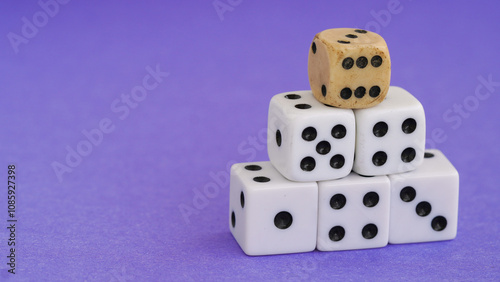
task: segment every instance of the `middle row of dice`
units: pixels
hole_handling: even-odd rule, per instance
[[[277,94],[271,99],[268,118],[268,153],[271,162],[282,175],[293,181],[318,181],[336,179],[347,176],[352,170],[362,175],[384,175],[411,171],[420,165],[423,161],[425,141],[425,114],[421,103],[404,89],[391,86],[385,100],[376,106],[369,108],[356,110],[335,108],[321,103],[315,99],[311,91],[300,91]]]

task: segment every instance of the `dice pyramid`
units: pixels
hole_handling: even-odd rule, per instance
[[[425,113],[422,105],[415,96],[400,87],[390,86],[391,61],[385,40],[377,33],[353,28],[327,29],[315,35],[309,49],[308,71],[311,90],[284,92],[273,96],[270,102],[268,116],[268,161],[234,164],[231,169],[230,186],[229,229],[246,255],[270,255],[314,251],[335,251],[384,247],[388,244],[401,244],[455,239],[457,231],[459,178],[458,172],[439,150],[425,150]]]

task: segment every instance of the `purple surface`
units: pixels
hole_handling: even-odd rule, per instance
[[[498,3],[451,1],[436,3],[402,0],[397,5],[392,1],[352,1],[341,6],[330,1],[307,3],[211,0],[171,4],[159,1],[123,2],[90,5],[82,1],[69,1],[45,18],[38,1],[1,1],[0,82],[2,92],[0,152],[0,174],[6,180],[7,164],[14,163],[17,167],[16,275],[7,274],[8,230],[0,227],[0,279],[97,281],[235,279],[393,279],[498,280],[500,275],[500,211],[499,168],[500,72]],[[230,163],[267,160],[264,138],[269,100],[279,92],[308,89],[307,54],[310,42],[317,32],[333,27],[357,27],[379,32],[389,45],[393,67],[391,84],[403,87],[419,99],[426,110],[429,146],[441,149],[458,169],[461,178],[458,237],[453,241],[391,246],[380,249],[323,253],[319,252],[262,257],[248,257],[240,249],[228,230],[228,185],[224,178]],[[71,171],[58,178],[53,168],[54,161],[66,165],[67,147],[87,154],[80,161],[73,159]],[[113,129],[90,147],[83,132],[98,128],[100,122]],[[0,220],[7,226],[7,186],[0,187]],[[148,67],[170,73],[158,83],[148,79]],[[130,106],[120,100],[122,94],[129,96],[132,90],[142,101]],[[220,17],[213,4],[232,3]],[[33,23],[33,16],[41,27],[31,31],[22,17]],[[138,92],[145,76],[148,89],[146,96]],[[15,32],[23,42],[13,45],[10,40]],[[180,209],[189,210],[193,214],[184,216]],[[208,193],[209,198],[200,199],[199,193]],[[495,83],[484,86],[485,79]]]

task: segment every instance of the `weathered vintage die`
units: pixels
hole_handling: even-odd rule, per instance
[[[310,85],[315,98],[325,104],[341,108],[347,108],[356,109],[372,107],[383,101],[389,88],[391,71],[391,63],[388,48],[385,41],[380,35],[366,30],[346,28],[329,29],[316,34],[310,47],[308,63],[308,70]]]

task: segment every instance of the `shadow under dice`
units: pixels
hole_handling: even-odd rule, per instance
[[[310,91],[296,91],[275,95],[271,100],[269,108],[268,133],[268,154],[271,162],[281,174],[292,181],[315,181],[335,179],[347,176],[352,168],[354,155],[355,133],[355,123],[353,111],[349,109],[341,109],[328,106],[317,101]]]
[[[335,107],[356,109],[372,107],[383,101],[389,88],[391,71],[391,63],[388,48],[384,39],[378,34],[365,30],[344,28],[326,30],[317,34],[313,40],[309,53],[308,64],[308,70],[310,85],[315,97],[321,102]]]
[[[257,162],[255,163],[241,163],[235,164],[231,167],[230,186],[230,200],[229,223],[232,234],[244,252],[248,255],[268,255],[314,251],[316,243],[318,191],[316,182],[293,182],[286,179],[274,168],[270,162]]]
[[[363,175],[383,175],[406,172],[416,169],[423,161],[425,141],[425,115],[424,110],[420,102],[408,92],[402,88],[391,86],[385,100],[376,106],[371,108],[354,110],[356,121],[356,145],[353,171]]]

